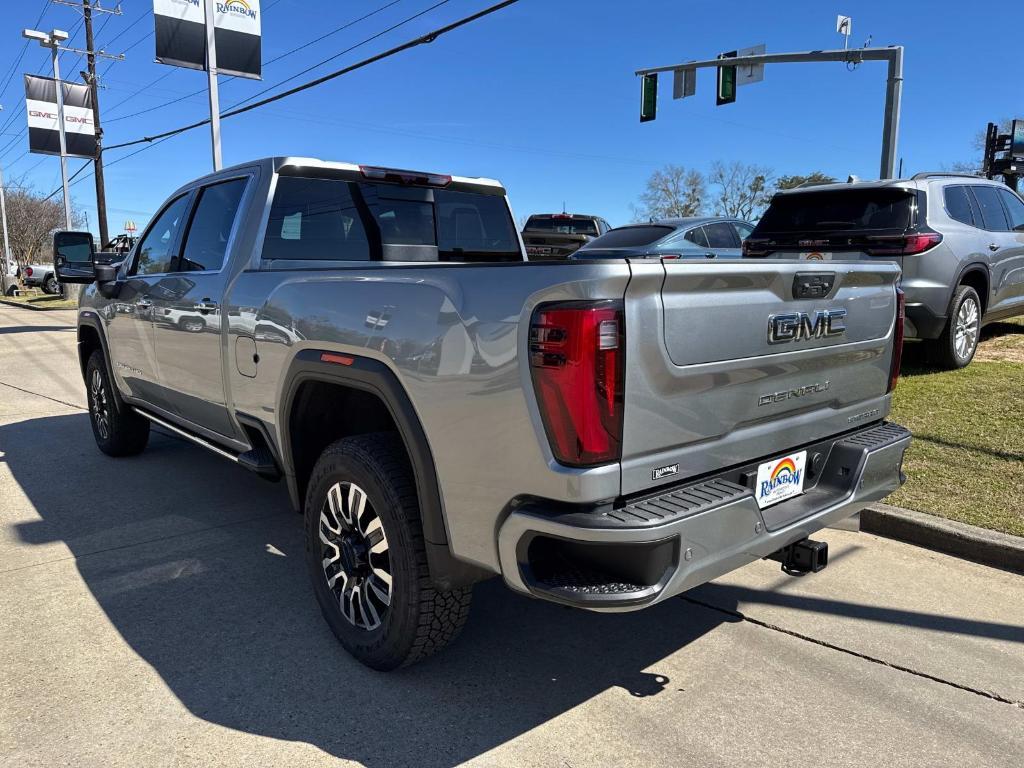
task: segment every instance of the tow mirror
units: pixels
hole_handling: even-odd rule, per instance
[[[54,266],[58,282],[76,284],[90,284],[96,280],[96,271],[94,262],[95,248],[91,232],[59,231],[54,234],[53,257]]]

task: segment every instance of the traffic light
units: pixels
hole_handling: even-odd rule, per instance
[[[657,101],[657,83],[658,77],[657,73],[650,73],[642,76],[641,108],[640,119],[641,123],[655,120],[656,115]]]
[[[736,66],[719,66],[717,69],[717,87],[716,104],[720,105],[732,103],[736,100],[737,76],[737,71]],[[737,51],[732,51],[718,55],[718,59],[737,58]]]

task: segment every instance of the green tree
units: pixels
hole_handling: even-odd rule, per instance
[[[805,184],[831,183],[836,181],[836,178],[819,171],[814,171],[806,175],[784,175],[779,177],[776,182],[775,188],[779,191],[797,188]]]

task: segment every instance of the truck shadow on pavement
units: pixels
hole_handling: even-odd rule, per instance
[[[345,653],[322,621],[307,581],[300,518],[291,512],[283,485],[273,485],[177,439],[154,433],[148,450],[136,459],[112,460],[95,450],[86,414],[36,418],[0,427],[0,441],[6,465],[42,519],[15,526],[29,559],[20,568],[66,558],[61,542],[72,550],[82,580],[119,634],[156,672],[192,715],[215,724],[260,736],[309,743],[330,754],[372,766],[452,766],[491,750],[613,688],[631,697],[656,696],[669,689],[685,694],[689,681],[659,674],[658,663],[724,623],[735,621],[738,601],[804,603],[805,608],[916,626],[935,620],[941,630],[1003,638],[1004,629],[980,623],[820,600],[709,585],[693,593],[722,611],[676,599],[637,614],[599,615],[525,599],[494,580],[477,586],[471,617],[461,638],[444,653],[410,668],[385,675],[362,667]],[[117,680],[117,668],[107,671],[113,686],[136,684],[132,679]]]

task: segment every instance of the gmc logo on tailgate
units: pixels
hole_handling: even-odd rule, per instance
[[[845,309],[818,310],[811,314],[802,312],[771,315],[768,319],[768,343],[773,344],[827,337],[834,337],[844,334],[846,330],[844,319],[847,313]]]

